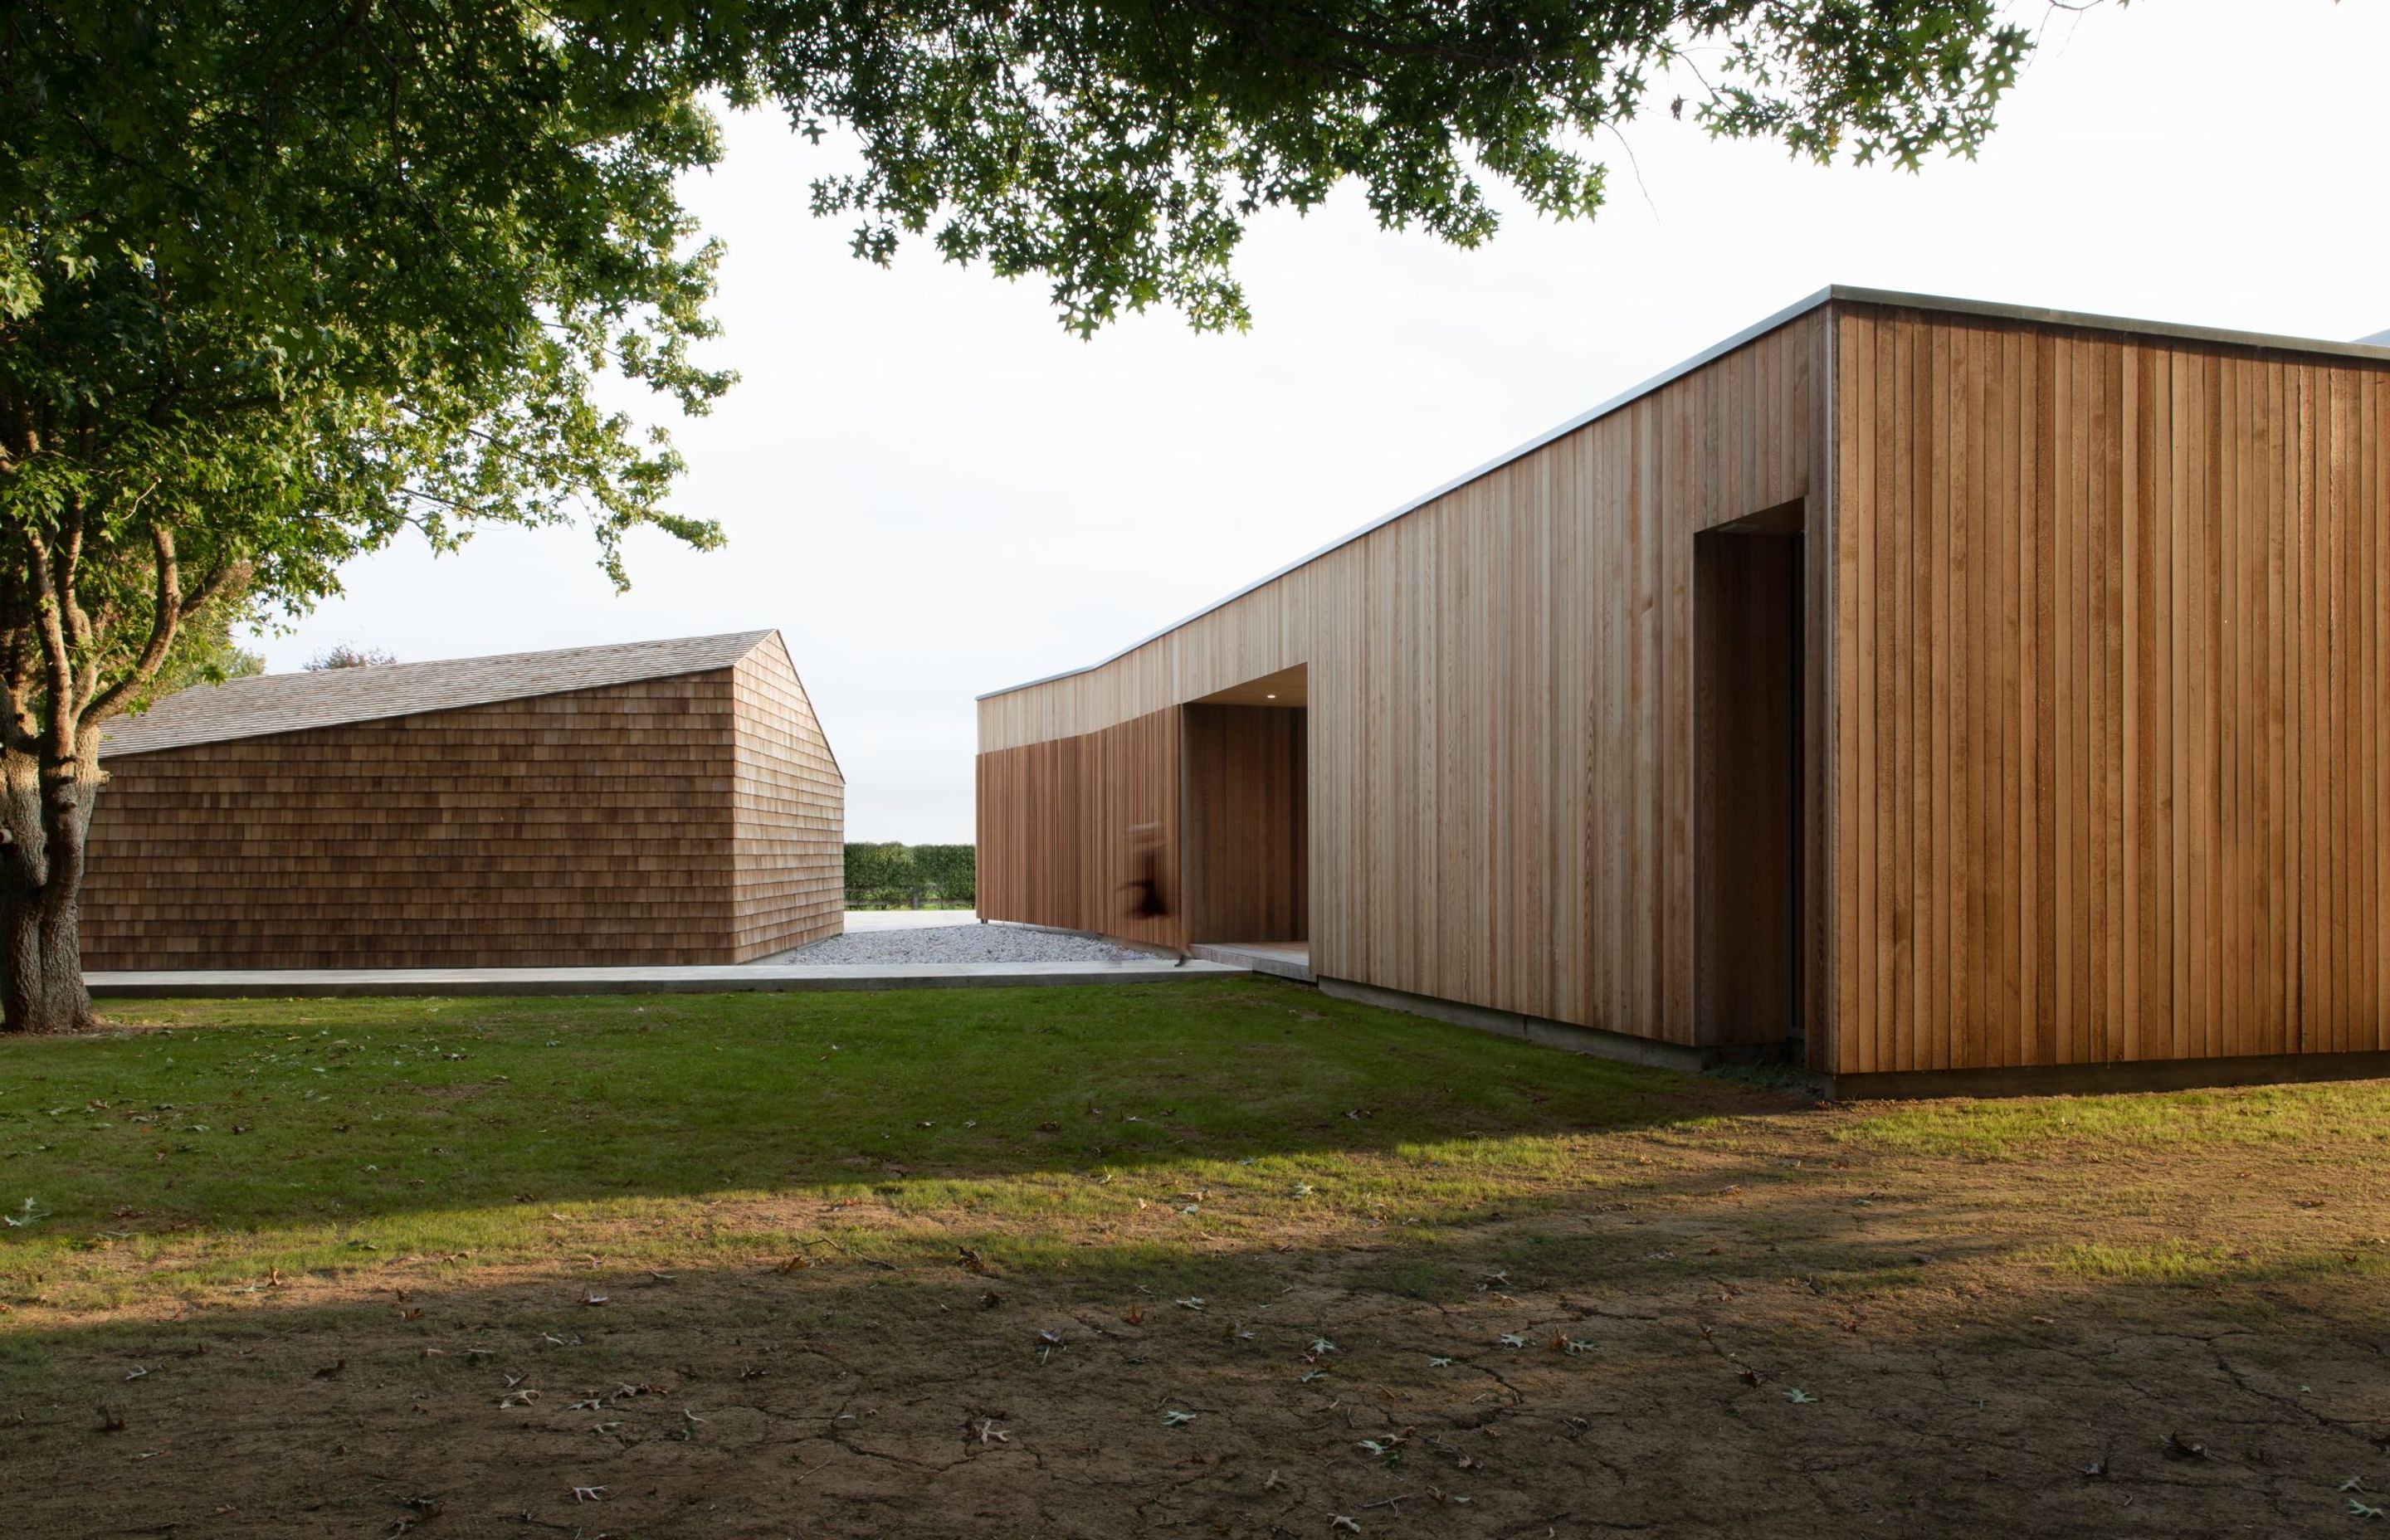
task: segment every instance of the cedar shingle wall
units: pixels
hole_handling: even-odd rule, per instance
[[[750,652],[733,670],[731,686],[737,704],[733,793],[734,955],[740,962],[841,933],[843,915],[843,781],[804,689],[776,637]]]
[[[84,914],[84,958],[88,969],[469,966],[723,963],[737,955],[734,893],[734,671],[726,670],[394,719],[109,758],[94,825]]]

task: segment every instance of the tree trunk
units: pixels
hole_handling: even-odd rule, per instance
[[[87,751],[76,760],[57,767],[38,765],[30,756],[9,752],[0,782],[0,1029],[11,1033],[51,1033],[82,1031],[95,1024],[80,956],[79,904],[88,824],[100,776],[94,753]]]
[[[5,1031],[11,1033],[52,1033],[82,1031],[95,1024],[92,1007],[84,982],[80,955],[77,905],[72,897],[45,893],[8,905],[0,919],[0,934],[5,934],[6,977],[0,1005],[5,1005]]]

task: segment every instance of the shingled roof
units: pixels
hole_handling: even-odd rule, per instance
[[[443,711],[729,668],[776,632],[758,630],[723,635],[410,663],[397,663],[259,676],[195,687],[160,700],[137,716],[115,719],[103,731],[102,758]]]

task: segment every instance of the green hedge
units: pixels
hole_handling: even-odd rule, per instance
[[[846,904],[854,907],[965,906],[975,903],[975,846],[969,844],[908,846],[898,842],[876,843],[863,842],[845,845]]]

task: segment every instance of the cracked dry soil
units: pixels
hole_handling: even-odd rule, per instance
[[[1422,1234],[1401,1225],[1244,1241],[1156,1263],[1094,1245],[1009,1261],[993,1246],[984,1275],[942,1259],[891,1266],[817,1240],[802,1269],[689,1264],[665,1277],[598,1265],[497,1277],[423,1264],[394,1303],[390,1280],[301,1279],[250,1306],[160,1308],[144,1320],[19,1322],[24,1348],[0,1362],[0,1532],[21,1536],[1123,1536],[1166,1533],[1231,1536],[2266,1536],[2375,1534],[2390,1481],[2390,1393],[2378,1155],[2344,1169],[2332,1152],[2170,1149],[2139,1162],[1995,1161],[1880,1151],[1834,1138],[1843,1110],[1769,1119],[1763,1140],[1674,1141],[1648,1176],[1587,1189],[1583,1201]],[[2215,1264],[2173,1279],[2106,1279],[2051,1264],[2051,1247],[2080,1240],[2207,1246]],[[870,1213],[790,1197],[790,1232],[869,1237]]]

